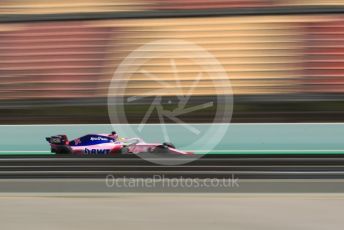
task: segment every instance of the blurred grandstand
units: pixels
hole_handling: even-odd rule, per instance
[[[18,0],[2,0],[0,6],[0,124],[37,123],[108,123],[107,96],[110,81],[118,65],[131,52],[142,45],[158,39],[185,39],[203,47],[214,55],[224,67],[230,78],[234,94],[234,107],[233,122],[331,122],[344,121],[344,0],[329,1],[323,0],[137,0],[130,1],[118,0],[76,0],[72,1]],[[157,87],[139,71],[128,87],[128,96],[149,88]],[[162,61],[153,63],[147,67],[150,72],[165,79],[172,79],[173,75],[169,65]],[[181,84],[185,84],[200,71],[183,62],[178,68]],[[209,122],[210,113],[204,112],[188,119],[194,122]],[[141,117],[135,116],[137,110],[144,109],[145,104],[132,108],[129,118],[130,122],[139,122]],[[204,90],[200,94],[195,93],[194,99],[201,100],[213,96],[211,91]]]

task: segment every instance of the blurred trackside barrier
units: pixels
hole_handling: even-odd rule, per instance
[[[211,153],[230,154],[344,154],[344,123],[339,124],[232,124],[217,147],[209,152]],[[76,138],[89,133],[110,133],[113,129],[118,130],[122,130],[120,136],[126,137],[125,130],[131,128],[137,128],[137,125],[116,125],[117,129],[110,126],[112,125],[81,125],[18,125],[0,126],[0,154],[16,154],[20,153],[31,154],[45,154],[50,152],[49,146],[44,137],[59,134],[67,134],[70,139]],[[191,136],[182,136],[178,135],[178,130],[184,128],[177,125],[168,125],[167,129],[172,140],[177,147],[181,148],[190,144],[192,140]],[[141,134],[140,137],[149,142],[163,142],[160,127],[159,125],[146,125]],[[194,126],[202,132],[209,128],[209,124],[195,124]],[[205,149],[200,149],[199,146],[193,146],[193,150],[201,154]]]

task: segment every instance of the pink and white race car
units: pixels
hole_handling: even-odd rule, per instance
[[[66,135],[58,135],[45,138],[49,143],[51,147],[51,152],[58,154],[92,155],[108,155],[131,154],[149,153],[181,155],[192,155],[194,153],[177,150],[172,143],[164,143],[160,144],[152,143],[145,143],[142,139],[138,138],[119,138],[116,132],[112,132],[111,134],[88,134],[79,138],[69,141]]]

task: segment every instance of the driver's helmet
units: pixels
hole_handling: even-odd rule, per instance
[[[116,141],[118,138],[118,134],[114,131],[110,133],[112,134],[109,135],[109,137],[111,137]]]

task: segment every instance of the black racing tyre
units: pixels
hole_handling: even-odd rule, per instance
[[[163,144],[161,145],[157,145],[159,146],[153,147],[153,148],[148,151],[155,154],[164,154],[169,153],[168,146]]]
[[[174,148],[176,148],[175,145],[169,142],[165,142],[161,145],[166,146],[172,148],[176,149]]]
[[[120,151],[118,152],[121,154],[128,154],[129,152],[129,148],[127,147],[122,147]]]
[[[71,154],[72,152],[69,146],[57,146],[55,150],[55,153],[59,155],[62,154]]]

